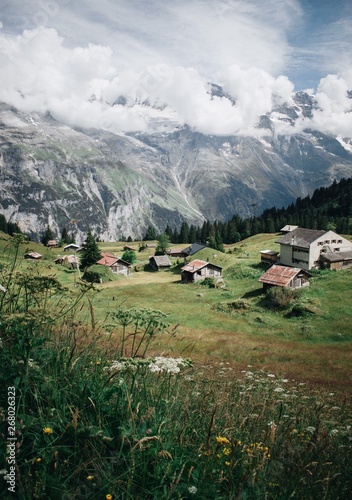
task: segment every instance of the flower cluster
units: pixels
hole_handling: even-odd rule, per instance
[[[183,368],[191,363],[189,361],[182,358],[169,358],[160,356],[155,358],[149,363],[149,368],[151,372],[161,372],[172,373],[172,374],[181,372],[181,368]]]
[[[191,361],[183,358],[172,358],[160,356],[154,357],[156,358],[136,359],[132,358],[116,360],[112,361],[111,365],[103,368],[109,372],[118,372],[135,371],[138,369],[145,368],[154,373],[163,372],[172,374],[179,373],[183,367],[191,366]]]

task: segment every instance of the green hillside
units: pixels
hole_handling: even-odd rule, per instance
[[[128,278],[114,276],[93,287],[79,280],[79,272],[54,263],[62,248],[48,249],[38,244],[20,243],[21,236],[0,235],[0,436],[1,498],[100,499],[198,499],[207,500],[317,498],[346,500],[351,490],[352,441],[350,365],[351,353],[351,270],[315,272],[310,287],[298,291],[284,307],[275,307],[258,282],[263,270],[259,261],[259,250],[274,246],[277,234],[261,234],[227,248],[226,254],[207,248],[195,256],[223,266],[224,286],[217,288],[214,283],[182,284],[180,278],[181,259],[174,259],[168,271],[152,272],[147,264],[151,249],[138,253],[138,269]],[[29,250],[41,253],[43,258],[35,261],[22,258]],[[102,249],[120,253],[123,244],[101,244]]]

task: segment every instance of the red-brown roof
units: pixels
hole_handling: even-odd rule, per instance
[[[302,269],[278,265],[273,265],[266,271],[258,281],[264,283],[272,285],[282,286],[286,286],[296,277],[298,273],[303,272]]]
[[[208,264],[207,262],[197,259],[195,260],[194,260],[182,267],[181,270],[189,272],[195,272],[204,267]]]
[[[102,257],[97,263],[97,264],[104,265],[111,267],[118,259],[119,258],[110,253],[106,252],[104,252],[103,254],[102,252]]]
[[[184,271],[192,273],[196,272],[201,269],[209,265],[218,268],[218,269],[222,269],[222,267],[212,263],[203,261],[198,259],[196,259],[187,264],[180,269]]]

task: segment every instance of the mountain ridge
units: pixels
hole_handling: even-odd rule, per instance
[[[276,134],[276,123],[289,122],[292,126],[300,116],[310,116],[315,106],[314,100],[307,94],[300,92],[294,95],[293,105],[276,106],[270,114],[261,116],[258,137],[205,135],[175,121],[173,117],[161,120],[152,115],[148,131],[119,134],[101,129],[74,128],[58,121],[49,113],[26,113],[4,103],[0,103],[0,211],[9,221],[18,223],[19,227],[36,240],[49,224],[58,234],[63,227],[74,230],[80,240],[90,227],[99,239],[116,240],[124,237],[141,238],[150,224],[160,232],[168,225],[174,228],[184,222],[199,225],[206,220],[228,220],[235,214],[245,217],[254,216],[273,206],[281,207],[310,194],[317,188],[352,175],[352,143],[350,138],[339,138],[311,130],[289,135]],[[212,91],[221,96],[221,89],[218,85]]]

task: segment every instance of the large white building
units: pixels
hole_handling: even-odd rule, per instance
[[[316,230],[301,228],[299,227],[281,237],[281,238],[275,242],[280,244],[280,252],[279,263],[282,265],[302,268],[308,270],[314,268],[320,268],[323,262],[336,261],[338,260],[342,262],[341,266],[351,264],[350,260],[352,249],[352,242],[332,231]],[[329,258],[330,257],[335,256],[335,259]]]

